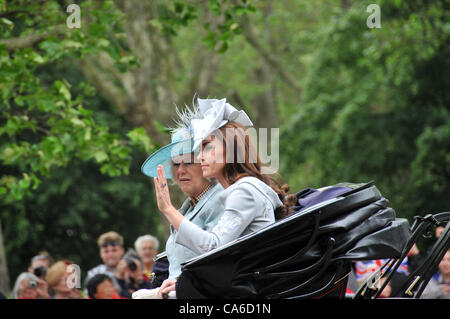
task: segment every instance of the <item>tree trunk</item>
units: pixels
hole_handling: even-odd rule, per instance
[[[278,127],[278,123],[277,108],[275,98],[275,93],[273,77],[270,67],[262,60],[259,67],[252,70],[253,76],[255,77],[255,81],[265,88],[262,92],[254,95],[251,102],[253,107],[253,119],[255,128],[274,128]]]
[[[0,292],[1,292],[6,295],[9,294],[10,290],[9,274],[8,273],[7,262],[5,250],[3,242],[2,228],[1,223],[1,219],[0,221]]]
[[[270,30],[265,30],[262,32],[258,29],[254,28],[252,23],[248,20],[245,20],[246,22],[244,34],[249,42],[260,54],[261,64],[252,70],[252,76],[254,77],[254,81],[259,84],[260,87],[265,88],[259,93],[254,95],[252,99],[252,104],[254,107],[254,123],[256,128],[274,128],[278,127],[278,121],[277,108],[275,94],[275,88],[274,71],[273,69],[274,63],[269,60],[261,51],[262,45],[254,45],[258,41],[255,39],[262,39],[272,47],[275,47],[272,43],[273,39]],[[272,1],[267,1],[263,10],[264,24],[266,24],[272,12]],[[293,79],[286,75],[292,83],[295,83]],[[286,71],[281,70],[281,66],[277,66],[279,67],[282,74]]]
[[[115,68],[113,60],[105,54],[99,57],[87,57],[79,64],[85,75],[108,101],[115,106],[132,125],[138,127],[143,127],[156,143],[162,145],[168,142],[169,138],[157,130],[155,122],[159,122],[164,125],[168,124],[176,95],[171,86],[170,75],[170,63],[168,56],[169,47],[159,31],[154,29],[149,23],[153,16],[152,1],[129,0],[125,1],[115,1],[126,16],[125,29],[127,36],[127,44],[132,53],[138,58],[140,65],[125,73],[119,73]]]

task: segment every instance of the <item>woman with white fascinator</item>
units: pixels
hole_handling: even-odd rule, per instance
[[[255,148],[251,142],[245,127],[252,126],[252,122],[244,111],[239,111],[223,99],[198,99],[198,106],[203,116],[201,119],[192,119],[191,124],[194,137],[194,150],[199,150],[196,160],[200,162],[204,178],[217,180],[225,190],[219,196],[224,206],[224,211],[218,223],[210,230],[204,230],[185,218],[171,203],[165,172],[163,166],[159,165],[157,169],[157,175],[154,179],[158,208],[178,232],[176,242],[199,254],[202,254],[228,243],[242,236],[256,231],[273,223],[278,219],[285,217],[290,213],[290,207],[295,200],[295,196],[287,193],[290,188],[286,185],[281,186],[272,177],[261,172],[261,162]],[[171,289],[175,289],[173,285],[165,291],[161,286],[160,295]]]

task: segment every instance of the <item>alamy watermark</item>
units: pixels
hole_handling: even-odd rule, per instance
[[[261,165],[261,172],[264,174],[272,174],[278,172],[280,160],[279,145],[279,128],[263,128],[255,129],[253,126],[246,129],[236,128],[225,128],[225,137],[220,130],[216,130],[212,135],[214,139],[219,140],[219,145],[226,146],[223,150],[224,158],[215,158],[215,163],[257,163],[259,157]],[[190,140],[185,140],[184,142],[174,145],[171,150],[171,158],[173,159],[183,154],[191,153],[194,142]],[[205,152],[202,146],[193,151],[197,154],[191,158],[185,158],[182,162],[189,163],[202,163],[202,157],[201,152]]]
[[[269,129],[265,128],[261,128],[257,130],[251,127],[245,130],[244,135],[249,136],[251,140],[258,142],[253,142],[254,147],[258,150],[255,152],[243,152],[237,149],[237,154],[234,154],[236,149],[234,144],[231,145],[227,144],[227,153],[226,163],[231,161],[242,163],[247,159],[251,164],[257,161],[258,155],[262,165],[261,169],[263,173],[274,173],[278,171],[279,167],[279,128],[270,128],[270,139],[268,136]],[[81,27],[81,10],[79,5],[75,4],[69,4],[66,11],[71,14],[66,19],[66,26],[71,29]],[[375,4],[371,4],[366,7],[366,12],[371,13],[367,18],[366,25],[369,28],[381,28],[381,10],[379,5]],[[78,282],[73,276],[79,274],[79,266],[74,265],[72,276],[70,277],[71,283]],[[172,148],[172,158],[182,153],[189,153],[189,151],[184,149],[181,153],[179,148]],[[193,162],[200,163],[201,161],[196,155]],[[227,135],[236,133],[227,129]],[[236,139],[226,139],[232,142]],[[186,147],[185,144],[180,147]]]
[[[81,28],[81,10],[79,5],[75,4],[71,4],[66,7],[66,12],[71,14],[66,18],[66,23],[67,27],[71,29],[76,28]],[[366,9],[366,13],[371,13],[366,20],[366,26],[369,28],[381,28],[381,10],[379,4],[369,4]]]
[[[67,266],[66,271],[67,275],[66,282],[67,287],[71,289],[77,288],[81,288],[81,270],[78,264],[71,264]]]
[[[80,6],[76,4],[69,4],[65,12],[72,13],[67,17],[66,22],[67,27],[71,29],[76,28],[81,28],[81,13]]]
[[[366,21],[366,24],[368,28],[381,28],[381,10],[379,5],[375,4],[371,4],[367,6],[366,11],[366,12],[371,13],[368,17]]]

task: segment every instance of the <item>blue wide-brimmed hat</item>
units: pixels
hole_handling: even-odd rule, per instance
[[[238,110],[228,103],[225,98],[221,99],[202,99],[198,98],[193,110],[187,107],[184,111],[176,110],[178,117],[177,123],[177,128],[173,130],[171,144],[164,146],[150,156],[142,165],[141,170],[145,175],[152,177],[157,177],[157,169],[158,165],[163,165],[165,172],[166,178],[172,178],[171,165],[171,158],[188,153],[198,152],[202,141],[216,130],[230,121],[234,121],[246,127],[253,126],[253,123],[243,110]]]
[[[142,173],[148,176],[153,177],[157,177],[157,169],[158,165],[162,165],[164,167],[166,178],[170,179],[172,176],[171,162],[172,158],[183,154],[192,153],[194,142],[191,132],[188,128],[184,128],[178,130],[172,134],[171,143],[161,148],[146,159],[141,168]]]

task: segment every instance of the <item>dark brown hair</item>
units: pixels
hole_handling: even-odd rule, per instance
[[[251,176],[257,178],[267,184],[277,193],[279,198],[283,204],[275,210],[275,219],[278,220],[283,218],[292,213],[292,208],[295,204],[297,200],[296,196],[289,193],[289,185],[280,183],[271,175],[261,173],[261,162],[256,150],[245,127],[238,123],[230,121],[219,129],[217,136],[222,139],[224,145],[226,160],[225,165],[222,172],[227,181],[230,185],[244,177]]]

